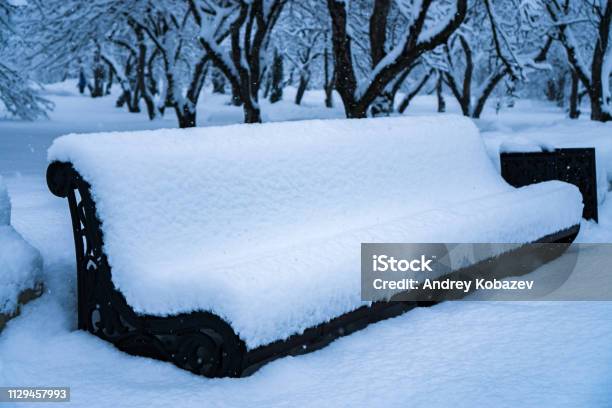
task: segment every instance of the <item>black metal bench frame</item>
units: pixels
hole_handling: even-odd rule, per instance
[[[515,187],[519,187],[540,182],[554,180],[561,180],[576,185],[582,194],[584,203],[583,218],[598,221],[597,181],[596,176],[596,157],[595,148],[561,148],[550,151],[534,152],[509,152],[500,154],[501,176],[510,184]]]
[[[340,316],[285,339],[249,350],[228,323],[212,313],[201,311],[164,317],[139,314],[128,304],[123,294],[114,287],[111,277],[111,269],[103,249],[103,233],[89,185],[69,163],[52,162],[47,171],[47,181],[50,191],[57,196],[68,199],[75,242],[77,273],[78,327],[114,344],[119,349],[134,355],[145,356],[171,362],[191,372],[209,377],[236,377],[248,375],[267,362],[283,356],[303,354],[320,348],[340,337],[361,329],[372,323],[399,315],[418,306],[428,306],[436,302],[408,301],[376,302]],[[479,275],[498,278],[522,275],[559,256],[574,239],[580,229],[578,225],[540,239],[536,242],[553,242],[567,244],[549,249],[545,246],[537,247],[525,246],[491,260],[484,261],[469,268],[471,276]],[[497,268],[502,263],[505,268]],[[463,269],[457,273],[467,273]]]

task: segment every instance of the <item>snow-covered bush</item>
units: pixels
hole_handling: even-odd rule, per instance
[[[40,292],[41,283],[42,259],[40,253],[23,239],[21,235],[10,225],[10,215],[11,207],[8,193],[1,177],[0,178],[0,330],[2,329],[3,321],[8,317],[14,316],[18,312],[20,298],[30,291],[30,295]]]

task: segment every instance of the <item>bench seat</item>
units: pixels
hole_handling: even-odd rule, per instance
[[[173,274],[149,274],[130,285],[127,280],[121,290],[137,312],[163,316],[199,310],[211,311],[228,322],[250,349],[281,339],[365,305],[360,299],[360,243],[365,242],[455,242],[522,243],[533,242],[542,237],[570,227],[579,222],[581,215],[581,197],[576,188],[560,182],[546,182],[474,201],[459,204],[451,211],[440,209],[411,215],[380,224],[367,226],[320,239],[290,243],[264,249],[259,253],[236,257],[232,256],[225,262],[211,264],[205,256],[185,260],[180,254],[169,260]],[[573,206],[558,206],[564,202],[577,204]]]
[[[230,326],[247,352],[283,340],[369,304],[360,300],[360,244],[366,242],[452,242],[529,243],[579,225],[583,201],[577,187],[556,180],[516,189],[503,182],[488,157],[477,129],[469,119],[449,115],[417,118],[316,121],[179,130],[65,136],[56,140],[48,153],[51,163],[67,163],[87,190],[79,195],[90,195],[99,227],[103,254],[111,271],[112,284],[136,314],[164,317],[203,311],[218,317]],[[57,175],[48,184],[57,192]]]

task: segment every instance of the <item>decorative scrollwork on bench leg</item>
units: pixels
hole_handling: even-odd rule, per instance
[[[52,193],[68,200],[71,215],[75,245],[77,272],[78,327],[114,344],[118,348],[131,354],[155,358],[173,363],[194,373],[211,377],[240,376],[243,369],[243,358],[247,348],[225,321],[207,312],[197,312],[166,317],[160,317],[137,314],[112,282],[111,268],[103,251],[103,236],[89,184],[67,163],[53,162],[47,170],[47,182]]]

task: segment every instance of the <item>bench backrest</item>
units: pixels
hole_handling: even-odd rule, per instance
[[[185,130],[168,130],[64,136],[55,141],[49,151],[49,159],[70,162],[91,186],[105,237],[106,251],[112,264],[113,256],[127,256],[140,262],[144,259],[158,264],[179,254],[188,262],[189,257],[206,255],[212,264],[230,255],[239,256],[337,233],[452,204],[508,190],[509,186],[500,178],[487,155],[478,130],[470,120],[459,116],[439,116],[434,117],[345,120],[323,120],[200,128]]]

